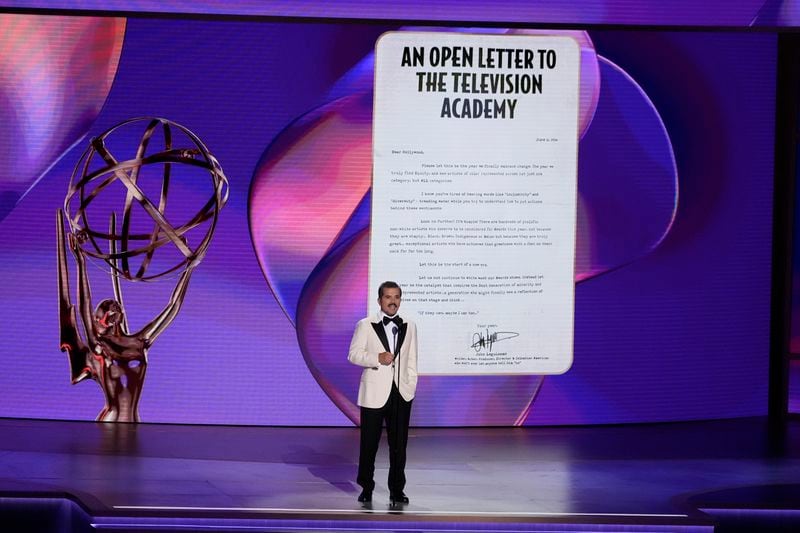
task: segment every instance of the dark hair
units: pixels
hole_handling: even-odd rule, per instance
[[[402,290],[400,286],[396,282],[392,281],[384,281],[379,287],[378,291],[379,295],[379,299],[382,297],[384,289],[393,288],[400,290],[400,295],[402,298]]]

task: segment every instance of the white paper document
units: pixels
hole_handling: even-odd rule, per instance
[[[384,280],[395,280],[404,288],[401,314],[414,318],[419,324],[419,371],[424,374],[550,374],[566,372],[573,360],[574,269],[577,195],[577,162],[580,48],[572,38],[556,36],[469,34],[450,32],[393,32],[382,35],[376,47],[369,309],[375,309],[376,287]]]

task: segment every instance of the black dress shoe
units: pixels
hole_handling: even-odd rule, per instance
[[[402,491],[398,493],[390,493],[390,502],[393,504],[409,504],[409,498]]]
[[[358,502],[367,503],[371,502],[372,500],[372,491],[362,490],[362,491],[358,497]]]

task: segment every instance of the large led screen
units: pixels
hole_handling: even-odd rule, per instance
[[[418,426],[590,424],[700,419],[760,415],[766,413],[775,88],[776,36],[767,33],[411,27],[400,24],[2,15],[0,37],[0,243],[0,323],[6,344],[0,376],[0,416],[92,420],[104,410],[104,394],[91,375],[108,378],[107,387],[129,388],[138,379],[138,412],[144,422],[277,425],[352,425],[357,419],[356,399],[360,370],[346,361],[350,338],[367,302],[377,299],[377,287],[369,286],[374,45],[384,32],[410,30],[571,36],[580,46],[576,247],[574,267],[574,329],[572,366],[562,375],[421,375],[411,421]],[[125,372],[90,349],[77,364],[59,350],[66,342],[60,303],[68,295],[78,321],[85,315],[78,302],[87,289],[80,275],[90,280],[92,316],[105,325],[123,313],[131,331],[146,332],[141,344],[106,347],[125,359]],[[123,265],[107,258],[134,244],[148,248]],[[81,206],[109,208],[110,212],[81,219]],[[418,321],[419,337],[436,330],[436,320]],[[98,165],[116,169],[105,178],[88,182]],[[124,162],[149,157],[138,176]],[[88,250],[82,270],[75,261],[75,247]],[[140,117],[160,117],[165,122],[134,121],[114,130],[115,125]],[[124,301],[116,308],[115,265]],[[126,280],[161,272],[166,274],[150,282]],[[71,196],[63,224],[56,216]]]

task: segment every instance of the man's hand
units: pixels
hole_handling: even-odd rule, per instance
[[[394,357],[390,352],[381,352],[383,353],[379,353],[379,360],[380,364],[386,366],[390,365],[393,361]]]

